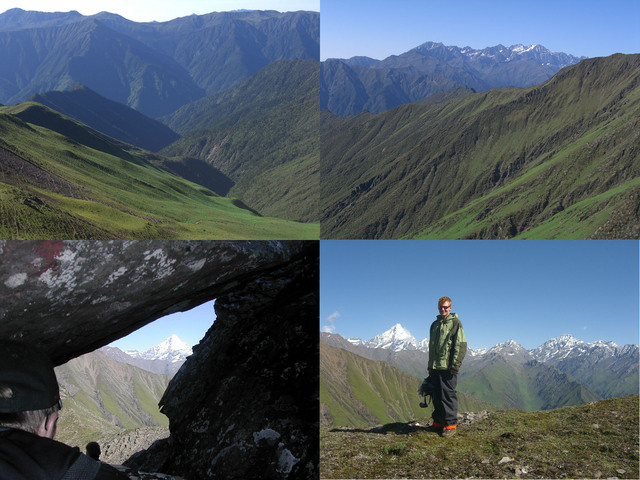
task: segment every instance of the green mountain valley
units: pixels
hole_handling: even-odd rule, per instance
[[[529,88],[505,88],[467,95],[438,103],[420,102],[403,105],[379,114],[363,113],[355,117],[342,118],[322,111],[321,238],[426,238],[453,239],[544,238],[548,239],[633,238],[640,236],[640,168],[638,122],[640,115],[640,55],[615,55],[611,57],[588,59],[563,69],[545,83]]]
[[[107,12],[85,17],[77,12],[58,13],[32,12],[16,8],[0,13],[0,100],[9,106],[0,106],[0,238],[12,239],[319,239],[319,12],[239,11],[194,15],[165,22],[137,23]],[[171,127],[156,119],[161,116]]]
[[[181,178],[161,168],[167,159],[107,137],[74,120],[37,103],[27,102],[20,105],[0,108],[0,201],[0,237],[8,239],[117,239],[181,239],[203,239],[296,238],[301,239],[318,238],[317,226],[261,216],[237,199],[221,197],[209,189]]]

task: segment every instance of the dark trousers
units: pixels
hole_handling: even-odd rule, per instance
[[[434,408],[433,415],[433,423],[437,426],[450,426],[457,425],[457,421],[458,401],[455,389],[457,384],[457,375],[453,375],[447,370],[432,370],[431,376],[436,388],[432,396]]]

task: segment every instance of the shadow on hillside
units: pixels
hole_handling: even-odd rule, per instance
[[[402,434],[407,434],[419,431],[428,431],[428,425],[424,424],[424,425],[417,422],[410,422],[406,423],[400,422],[396,422],[370,428],[360,428],[340,427],[336,427],[330,430],[332,432],[366,433],[385,434],[389,433]]]

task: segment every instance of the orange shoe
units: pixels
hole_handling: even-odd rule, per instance
[[[457,425],[451,425],[453,426],[448,426],[444,427],[444,428],[440,434],[441,437],[447,438],[452,436],[456,434],[457,429]]]

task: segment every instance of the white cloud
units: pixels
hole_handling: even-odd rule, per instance
[[[340,317],[340,313],[336,311],[337,312],[332,313],[327,319],[327,322],[332,324],[334,323],[336,319]]]
[[[326,322],[327,324],[322,327],[322,332],[329,333],[334,333],[335,331],[335,327],[334,323],[336,319],[340,317],[340,313],[336,311],[327,317]]]

